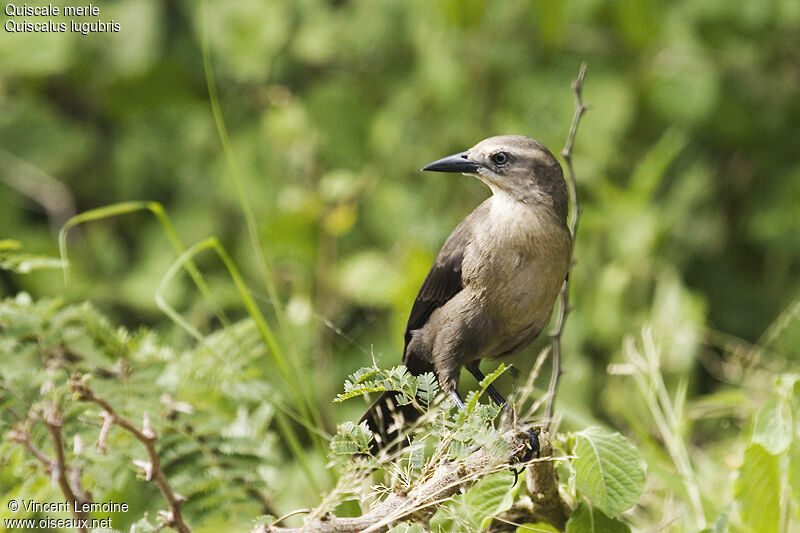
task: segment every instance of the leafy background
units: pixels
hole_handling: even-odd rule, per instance
[[[270,441],[267,447],[244,447],[261,470],[252,482],[278,513],[315,504],[333,480],[308,434],[293,448],[275,434],[270,396],[289,409],[303,396],[322,430],[333,433],[337,422],[358,418],[363,404],[331,404],[345,377],[374,358],[385,367],[399,361],[403,326],[416,291],[447,233],[488,194],[483,184],[458,176],[422,175],[419,167],[497,133],[532,135],[557,153],[564,143],[573,107],[569,86],[583,60],[590,65],[583,98],[591,107],[579,130],[575,161],[583,207],[572,280],[573,309],[565,334],[565,373],[557,406],[567,430],[605,424],[627,434],[649,462],[648,492],[629,518],[632,524],[651,527],[675,516],[692,499],[680,484],[668,437],[655,426],[652,406],[631,396],[659,387],[652,378],[637,390],[634,352],[657,351],[664,391],[681,401],[673,425],[700,482],[705,518],[672,522],[670,531],[688,531],[726,516],[745,530],[776,531],[785,522],[758,524],[760,506],[736,507],[748,498],[747,466],[765,464],[751,474],[774,473],[783,487],[798,487],[797,383],[788,376],[800,356],[800,141],[800,4],[794,0],[721,1],[589,0],[506,2],[499,0],[259,1],[108,0],[100,17],[122,23],[120,34],[4,34],[0,46],[0,239],[14,239],[15,254],[57,257],[57,232],[71,215],[123,201],[152,200],[161,203],[185,246],[215,235],[239,266],[250,293],[275,329],[297,384],[281,378],[278,360],[263,353],[241,300],[219,258],[205,251],[195,258],[216,303],[236,325],[227,327],[188,276],[172,278],[163,295],[195,329],[222,345],[223,359],[213,356],[158,308],[154,297],[176,255],[160,225],[144,211],[81,225],[70,232],[71,283],[65,286],[59,270],[0,270],[0,292],[9,297],[25,293],[34,303],[56,297],[71,305],[87,301],[116,323],[142,335],[127,357],[159,362],[157,389],[215,416],[207,431]],[[25,314],[63,343],[64,330],[53,328],[54,307],[30,305],[7,299],[0,322],[4,368],[30,357],[29,387],[48,379],[39,357],[22,350],[25,340],[14,317]],[[232,522],[244,528],[264,507],[258,498],[222,514],[211,506],[193,511],[197,528]],[[18,449],[4,441],[1,478],[4,498],[19,492],[27,463]],[[202,51],[205,37],[230,146],[226,152],[213,115]],[[277,290],[272,296],[243,214],[245,197]],[[512,358],[524,376],[546,338]],[[142,339],[150,334],[173,356],[164,355]],[[4,375],[5,398],[22,377]],[[509,391],[516,379],[507,372],[497,386]],[[147,491],[119,481],[124,494]],[[770,442],[773,424],[789,429]],[[780,478],[788,457],[792,479]],[[44,478],[37,490],[54,490]],[[3,416],[4,433],[14,421]]]

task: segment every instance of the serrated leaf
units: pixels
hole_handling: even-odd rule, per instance
[[[763,446],[757,443],[752,443],[745,451],[742,465],[739,469],[737,478],[734,485],[734,495],[741,521],[753,531],[761,533],[778,533],[780,509],[781,474],[778,457],[769,453]]]
[[[418,396],[426,408],[429,407],[437,394],[439,389],[438,385],[438,381],[435,375],[431,372],[427,372],[417,377],[418,386],[417,391]]]
[[[448,451],[448,456],[451,460],[455,461],[464,459],[469,454],[470,448],[470,444],[459,440],[453,440],[450,444]]]
[[[425,446],[426,436],[416,435],[413,440],[410,447],[409,458],[409,464],[412,469],[419,470],[424,466],[425,460]]]
[[[610,518],[597,509],[582,502],[569,518],[566,527],[566,533],[630,533],[630,528],[624,523],[618,520]]]
[[[407,369],[404,365],[398,365],[389,370],[388,374],[388,378],[396,381],[401,382],[403,378],[409,375]]]
[[[369,381],[359,384],[354,384],[349,381],[345,383],[345,392],[337,395],[337,396],[333,401],[337,403],[358,396],[360,396],[366,393],[378,392],[382,392],[386,391],[386,387],[381,383],[373,381]]]
[[[355,383],[360,383],[371,377],[379,372],[379,369],[375,367],[362,367],[354,373],[349,376],[349,380]]]
[[[793,436],[791,400],[779,395],[774,395],[758,410],[755,416],[753,428],[752,441],[761,445],[765,450],[774,455],[780,454],[787,450],[791,443]]]
[[[637,503],[643,492],[646,478],[646,464],[638,452],[625,437],[616,432],[610,432],[593,426],[577,433],[574,452],[577,457],[573,462],[576,478],[576,486],[580,493],[590,499],[593,506],[612,518]]]
[[[337,433],[331,441],[330,448],[330,454],[336,455],[368,454],[370,450],[370,443],[373,437],[372,432],[364,421],[359,426],[351,421],[347,421],[339,426]]]
[[[278,519],[271,515],[261,515],[252,520],[253,524],[257,526],[260,525],[268,525],[273,523]]]
[[[727,533],[729,530],[729,517],[730,509],[731,505],[729,504],[724,511],[722,511],[718,517],[713,529],[708,529],[709,533]]]

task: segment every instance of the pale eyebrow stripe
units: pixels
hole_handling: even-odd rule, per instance
[[[549,161],[545,154],[541,152],[537,151],[535,152],[527,152],[523,155],[517,156],[518,160],[522,162],[529,161],[534,162],[538,162],[546,165]]]

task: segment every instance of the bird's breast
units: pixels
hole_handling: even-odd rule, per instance
[[[571,256],[571,240],[568,230],[556,218],[526,206],[513,206],[505,206],[504,212],[492,218],[491,223],[476,231],[466,250],[462,267],[465,285],[470,291],[475,304],[491,317],[499,329],[513,343],[513,337],[536,335],[548,322],[559,290],[566,276]]]

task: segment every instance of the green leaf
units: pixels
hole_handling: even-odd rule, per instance
[[[349,380],[354,383],[362,383],[379,372],[379,369],[373,366],[368,367],[363,367],[358,370],[353,374],[349,376]]]
[[[643,492],[646,478],[646,464],[638,452],[625,437],[616,432],[609,432],[600,428],[592,427],[577,433],[574,452],[577,457],[573,462],[576,478],[576,486],[579,491],[590,499],[594,507],[613,517],[636,504]]]
[[[333,401],[338,403],[348,399],[368,393],[375,392],[383,392],[387,390],[384,384],[384,380],[374,381],[368,381],[361,383],[354,383],[348,380],[344,383],[345,392],[337,395],[337,396]]]
[[[471,396],[467,402],[466,407],[461,412],[463,419],[468,414],[474,413],[478,405],[478,399],[494,381],[508,369],[502,362],[496,370],[486,376],[481,380],[480,385],[481,388],[479,392]]]
[[[63,265],[61,261],[57,258],[47,256],[30,254],[16,254],[12,255],[0,255],[0,270],[7,270],[21,274],[26,274],[36,270],[49,269],[61,269]]]
[[[560,533],[562,532],[550,524],[542,523],[527,523],[522,525],[517,528],[516,533]]]
[[[765,450],[774,455],[780,454],[788,449],[792,441],[793,435],[791,402],[789,398],[775,394],[756,412],[753,430],[752,441],[761,445]]]
[[[11,250],[19,250],[22,246],[21,242],[13,239],[0,239],[0,252]]]
[[[330,454],[335,455],[370,454],[370,442],[373,437],[372,433],[367,426],[366,422],[357,425],[351,421],[347,421],[339,426],[338,431],[331,441],[330,448]]]
[[[430,531],[483,531],[489,524],[493,517],[509,509],[513,503],[513,477],[508,471],[502,471],[488,476],[479,481],[463,495],[454,497],[453,502],[441,506],[430,522]]]
[[[260,525],[270,525],[276,521],[278,518],[271,515],[261,515],[252,520],[253,524],[257,526]]]
[[[637,166],[631,178],[630,188],[631,192],[641,199],[648,199],[652,197],[664,176],[688,142],[688,136],[678,129],[674,128],[666,131],[644,156]]]
[[[790,450],[789,483],[791,487],[792,494],[792,498],[795,503],[795,508],[800,507],[800,440],[795,439],[792,444]]]
[[[713,529],[708,529],[708,533],[727,533],[729,530],[729,524],[730,504],[719,515]]]
[[[734,485],[734,495],[741,521],[753,531],[761,533],[778,533],[780,510],[781,475],[778,457],[769,453],[763,446],[757,443],[753,443],[745,450],[743,462],[738,472],[738,476]]]
[[[630,528],[624,523],[616,519],[612,519],[608,517],[600,511],[585,503],[581,503],[571,516],[566,525],[566,533],[630,533]]]
[[[479,531],[485,530],[489,525],[493,517],[510,509],[513,503],[514,478],[508,471],[502,471],[486,477],[473,486],[465,495],[465,506],[475,513],[474,517],[480,521]]]
[[[431,372],[427,372],[417,377],[418,385],[417,394],[425,407],[429,407],[439,390],[438,383],[435,375]]]
[[[412,469],[419,470],[424,466],[425,460],[425,446],[426,436],[416,435],[411,443],[409,455],[409,464]]]

